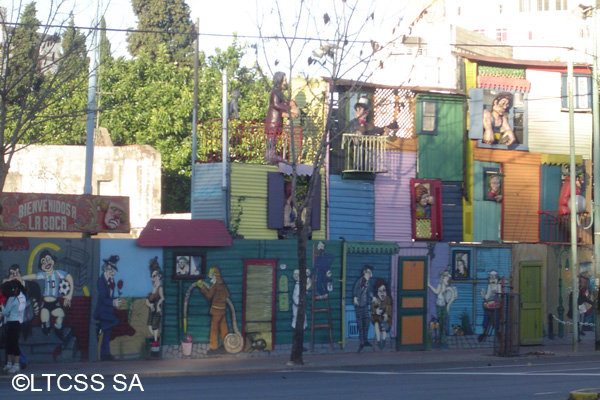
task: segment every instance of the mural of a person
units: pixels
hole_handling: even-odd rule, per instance
[[[177,258],[176,269],[176,275],[189,275],[190,273],[189,257],[184,256],[180,256]]]
[[[41,271],[35,274],[29,274],[22,277],[23,281],[40,280],[44,280],[43,301],[40,312],[40,319],[43,333],[47,336],[50,330],[51,325],[50,316],[55,317],[54,330],[57,337],[65,343],[70,339],[71,329],[62,327],[65,314],[63,307],[70,307],[74,289],[74,282],[72,277],[68,272],[55,268],[57,261],[57,257],[51,254],[49,250],[43,249],[40,254],[38,266]],[[63,306],[59,300],[59,286],[62,280],[68,282],[68,289],[67,293],[63,295]]]
[[[392,300],[388,293],[387,284],[383,279],[377,279],[374,286],[374,290],[376,294],[375,300],[371,303],[371,321],[374,325],[377,345],[382,350],[386,345],[387,333],[391,330],[392,306]]]
[[[423,184],[418,184],[415,188],[415,200],[416,204],[415,213],[416,217],[420,217],[431,218],[431,205],[434,204],[434,197],[430,195],[429,190],[427,186]]]
[[[371,347],[372,345],[368,340],[368,332],[370,324],[370,306],[374,299],[371,283],[369,282],[373,275],[373,267],[369,265],[365,265],[361,271],[362,276],[357,279],[353,287],[353,302],[355,307],[356,319],[358,328],[360,344],[358,350],[358,354],[366,347]]]
[[[510,93],[502,93],[493,98],[491,110],[485,109],[483,111],[483,127],[484,131],[483,136],[483,143],[490,144],[503,144],[509,146],[516,142],[517,140],[513,130],[509,123],[507,112],[510,107],[513,98]]]
[[[98,300],[94,315],[94,319],[98,320],[98,335],[101,339],[100,352],[100,357],[102,361],[113,360],[114,358],[111,354],[110,350],[111,330],[119,324],[119,320],[115,313],[115,308],[121,307],[121,299],[115,297],[114,293],[115,285],[114,279],[115,273],[118,269],[116,264],[119,260],[119,255],[112,255],[107,259],[103,259],[102,273],[97,282],[98,294]]]
[[[491,334],[492,328],[497,335],[499,332],[499,327],[501,314],[500,309],[501,301],[500,296],[502,292],[502,286],[499,279],[498,272],[494,270],[488,271],[488,281],[487,290],[481,289],[481,295],[484,300],[483,304],[484,316],[482,325],[483,329],[483,333],[478,336],[478,341],[482,342]]]
[[[493,174],[495,175],[490,176],[488,182],[488,198],[496,201],[497,202],[502,202],[502,179],[499,175]]]
[[[209,269],[209,274],[210,284],[203,281],[199,287],[202,293],[211,304],[210,310],[211,320],[209,346],[208,355],[215,354],[221,354],[225,352],[223,345],[225,338],[229,332],[226,319],[226,310],[227,304],[226,300],[230,297],[229,291],[221,275],[220,267],[214,266]],[[221,345],[219,345],[219,335],[221,339]]]
[[[269,99],[269,107],[267,111],[267,115],[265,121],[265,132],[267,139],[265,154],[266,161],[271,162],[277,162],[283,159],[277,152],[277,141],[283,131],[283,118],[293,117],[297,119],[298,115],[294,110],[288,110],[290,107],[284,93],[288,86],[286,76],[284,72],[278,71],[273,75],[273,85]]]
[[[590,283],[591,275],[586,271],[578,274],[578,284],[579,288],[577,302],[577,306],[579,326],[579,336],[585,336],[583,329],[583,324],[586,317],[593,313],[594,299],[593,293],[590,287]],[[567,314],[567,318],[573,318],[573,309],[572,311],[573,298],[572,291],[569,296],[569,310]]]
[[[152,259],[151,258],[149,267],[152,284],[152,290],[148,295],[146,299],[146,304],[149,308],[148,323],[148,328],[153,340],[152,347],[157,347],[160,345],[159,341],[162,312],[162,306],[165,300],[162,282],[163,273],[158,262],[158,257],[156,257]]]
[[[325,245],[322,241],[317,246],[317,256],[315,257],[313,269],[311,271],[311,278],[313,282],[313,288],[315,293],[316,299],[325,299],[328,297],[328,293],[333,290],[331,266],[335,258],[334,255],[325,253]]]
[[[439,273],[439,279],[440,283],[434,288],[428,280],[428,286],[430,289],[436,296],[437,323],[439,323],[439,328],[438,335],[440,344],[442,348],[447,348],[447,335],[449,327],[449,318],[450,308],[452,304],[458,297],[458,292],[456,288],[450,286],[451,273],[447,270],[444,270]]]
[[[455,276],[458,278],[465,278],[469,276],[469,273],[468,268],[465,261],[461,256],[457,256],[456,261],[456,265]]]
[[[129,220],[127,211],[122,205],[117,202],[106,199],[100,203],[100,209],[105,213],[103,219],[105,228],[111,230],[115,230],[119,228],[123,223],[127,223]]]
[[[295,269],[293,272],[293,278],[295,282],[294,288],[292,294],[292,319],[291,324],[292,328],[296,328],[298,308],[299,307],[300,291],[299,274],[299,270]],[[307,292],[310,290],[312,284],[312,280],[308,277],[307,278],[306,288]],[[305,312],[305,314],[303,329],[306,329],[307,325],[307,316]]]

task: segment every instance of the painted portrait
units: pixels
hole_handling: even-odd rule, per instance
[[[174,256],[174,262],[173,279],[185,280],[186,279],[200,279],[206,277],[206,253],[176,253]]]
[[[468,251],[458,250],[454,250],[452,253],[452,279],[457,280],[465,280],[470,278],[470,255]]]
[[[484,195],[483,197],[485,201],[493,201],[498,203],[502,202],[503,196],[503,176],[498,169],[484,169]]]

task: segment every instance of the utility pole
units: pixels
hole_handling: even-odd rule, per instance
[[[570,212],[570,228],[571,250],[571,265],[572,287],[572,303],[573,339],[572,348],[574,353],[578,351],[578,343],[579,315],[577,302],[579,289],[578,284],[579,267],[577,251],[577,227],[576,192],[576,174],[575,151],[574,116],[573,91],[573,69],[572,52],[570,52],[568,63],[568,75],[567,79],[568,95],[569,121],[570,153],[570,196],[569,200]]]
[[[87,123],[86,126],[86,162],[85,171],[84,194],[93,194],[92,183],[93,164],[94,148],[94,123],[96,107],[95,102],[97,81],[98,59],[98,45],[97,41],[98,31],[98,25],[99,5],[97,1],[96,13],[92,25],[92,37],[90,57],[90,73],[88,83]]]
[[[194,66],[194,77],[193,100],[192,133],[192,146],[191,169],[191,196],[190,203],[192,216],[194,207],[195,166],[197,157],[197,132],[198,100],[198,89],[199,49],[199,18],[197,18],[196,23],[195,41]]]

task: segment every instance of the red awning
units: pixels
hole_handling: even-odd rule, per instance
[[[223,221],[219,220],[201,220],[197,219],[187,220],[163,219],[151,219],[141,233],[137,241],[138,245],[144,247],[213,247],[232,246],[233,242],[229,233]]]

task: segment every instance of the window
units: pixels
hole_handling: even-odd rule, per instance
[[[294,225],[294,221],[297,216],[295,205],[290,200],[291,192],[290,175],[278,172],[268,172],[268,191],[267,214],[267,225],[269,229],[278,229],[278,236],[281,240],[286,237],[295,235]],[[313,231],[320,229],[321,204],[321,177],[317,174],[317,179],[312,207],[310,224]],[[305,196],[308,181],[313,178],[302,175],[298,177],[296,194],[299,202],[303,201],[302,197]]]
[[[497,28],[496,31],[496,40],[504,42],[505,41],[507,41],[507,32],[506,28]]]
[[[573,91],[573,105],[575,110],[584,111],[590,111],[591,109],[592,98],[591,89],[591,78],[589,75],[581,74],[574,74],[574,80],[572,89]],[[568,110],[568,89],[567,74],[562,73],[562,91],[561,95],[562,99],[562,110]]]
[[[556,0],[556,10],[558,11],[563,10],[567,10],[567,0]]]
[[[478,147],[517,150],[528,150],[527,143],[528,139],[527,126],[527,94],[518,92],[506,92],[476,88],[469,90],[469,117],[470,121],[469,132],[469,138],[479,140]],[[493,105],[502,98],[508,98],[508,104],[504,111],[505,120],[508,124],[508,128],[495,119],[492,119],[493,128],[490,124],[490,116],[493,116]],[[489,136],[492,129],[494,136],[494,144],[489,144],[483,143],[483,139],[486,132],[486,128]],[[510,135],[511,130],[517,140],[511,145],[503,144]]]
[[[412,231],[414,240],[442,240],[442,214],[441,210],[442,202],[442,186],[440,180],[434,180],[412,179],[411,184],[412,214]]]
[[[537,0],[537,11],[549,11],[550,5],[550,0]]]
[[[437,115],[437,105],[435,101],[428,100],[424,100],[417,103],[417,115],[420,116],[417,125],[417,133],[422,134],[437,135],[436,113]]]
[[[531,0],[519,0],[519,11],[522,12],[530,12],[531,10]]]

